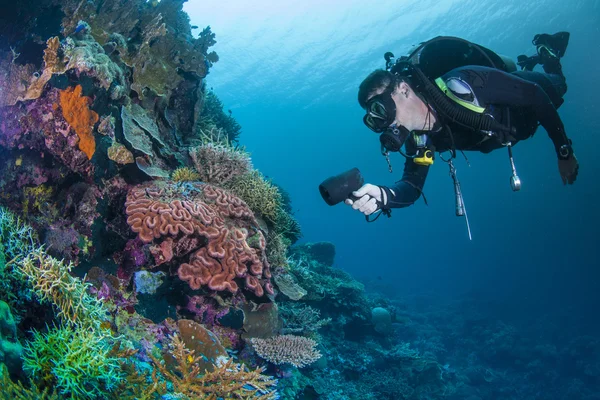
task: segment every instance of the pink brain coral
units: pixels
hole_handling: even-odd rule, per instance
[[[251,210],[240,198],[222,189],[210,185],[198,183],[180,183],[154,182],[137,186],[131,189],[127,197],[126,205],[127,223],[145,244],[153,243],[155,252],[160,248],[169,250],[169,259],[184,261],[179,267],[177,276],[189,284],[192,289],[199,289],[204,286],[216,291],[228,291],[235,294],[239,289],[239,284],[244,283],[245,287],[260,297],[266,292],[272,294],[271,275],[265,252],[266,241]],[[254,239],[255,247],[249,245],[249,238]]]

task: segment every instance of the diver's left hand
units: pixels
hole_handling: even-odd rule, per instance
[[[564,185],[570,184],[574,183],[576,179],[578,174],[579,166],[577,159],[573,153],[568,158],[564,159],[559,158],[558,163],[558,167],[560,175]]]

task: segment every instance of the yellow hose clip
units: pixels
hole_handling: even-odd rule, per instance
[[[428,147],[423,147],[425,148],[418,149],[416,156],[413,159],[414,162],[419,165],[428,166],[432,165],[434,161],[434,154],[432,150],[427,148]]]

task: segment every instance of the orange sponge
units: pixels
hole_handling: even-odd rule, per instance
[[[63,115],[65,119],[74,130],[79,137],[79,149],[85,153],[90,160],[95,152],[95,141],[93,133],[93,127],[99,118],[98,114],[89,108],[90,98],[85,96],[81,96],[82,89],[80,84],[75,87],[71,87],[64,90],[60,91],[60,103]]]

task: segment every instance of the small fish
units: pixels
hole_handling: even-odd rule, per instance
[[[194,25],[190,27],[192,28],[190,29],[198,29],[198,26]]]
[[[75,28],[75,32],[73,33],[78,33],[83,31],[87,29],[87,25],[83,23],[81,23]]]

